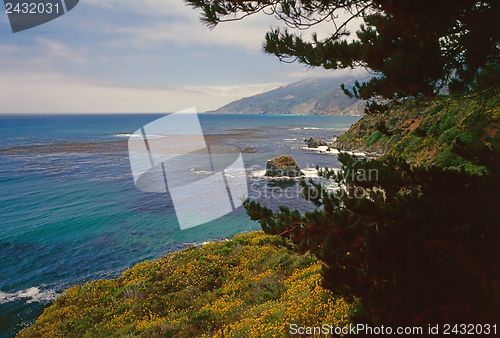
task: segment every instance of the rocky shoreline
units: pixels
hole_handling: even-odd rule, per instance
[[[373,152],[366,149],[352,148],[347,146],[340,142],[336,135],[333,136],[331,141],[321,138],[317,138],[311,137],[308,139],[304,139],[306,146],[301,149],[305,150],[314,151],[321,153],[328,154],[337,154],[343,152],[356,156],[373,157],[378,157],[384,154],[380,152]],[[349,133],[349,131],[346,132]]]

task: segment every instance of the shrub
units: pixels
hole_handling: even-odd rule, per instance
[[[209,336],[217,337],[236,336],[246,337],[265,336],[285,336],[290,323],[317,325],[326,322],[341,326],[348,324],[356,309],[353,305],[322,287],[322,272],[325,266],[311,254],[299,255],[293,251],[293,244],[275,236],[269,236],[262,233],[250,233],[237,236],[230,240],[192,248],[171,254],[157,260],[143,262],[125,271],[118,279],[92,282],[69,289],[44,311],[35,324],[19,333],[19,337],[101,337],[130,336],[163,337],[167,336],[184,337]]]
[[[377,130],[376,130],[369,136],[366,142],[368,143],[366,144],[370,146],[372,145],[376,142],[384,135],[381,131]]]
[[[311,251],[327,264],[324,274],[326,288],[339,293],[347,299],[360,298],[363,311],[356,320],[377,324],[404,325],[443,322],[486,322],[494,320],[500,314],[495,285],[500,278],[498,259],[500,255],[500,234],[497,193],[500,182],[497,168],[489,168],[489,174],[472,175],[460,170],[444,170],[436,167],[424,168],[410,167],[406,162],[396,159],[360,160],[341,153],[340,158],[345,173],[374,169],[378,170],[378,180],[360,180],[355,176],[338,174],[327,170],[321,172],[322,176],[332,179],[345,186],[345,191],[328,192],[312,181],[303,183],[305,197],[319,205],[317,210],[303,214],[284,208],[275,213],[252,200],[246,203],[247,210],[252,219],[259,221],[266,232],[291,239],[304,252]],[[359,187],[367,194],[360,196],[355,193]]]

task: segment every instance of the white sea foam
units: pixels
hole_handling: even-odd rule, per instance
[[[19,300],[24,300],[27,304],[38,302],[47,302],[54,299],[59,295],[53,290],[42,290],[37,287],[33,287],[13,293],[8,293],[0,291],[0,304],[6,303]]]
[[[286,179],[288,180],[293,179],[297,180],[301,178],[319,178],[318,174],[318,170],[315,168],[302,168],[301,170],[304,175],[299,177],[269,177],[265,176],[266,170],[267,169],[261,169],[255,170],[250,172],[250,177],[256,178],[260,178],[270,180],[279,180]],[[338,169],[332,169],[335,170],[340,170]]]
[[[190,168],[189,171],[195,174],[204,175],[210,175],[215,173],[212,171],[200,169],[194,168]]]
[[[340,152],[336,149],[334,149],[327,146],[319,146],[315,148],[310,148],[306,146],[302,147],[303,150],[311,151],[321,153],[333,154],[337,154]]]
[[[133,138],[137,138],[135,139],[142,138],[142,136],[141,134],[125,133],[116,133],[118,134],[113,134],[114,137]],[[149,134],[147,136],[148,139],[152,139],[165,137],[165,135],[161,135]]]
[[[135,135],[131,133],[116,133],[118,134],[114,134],[113,136],[118,137],[138,137],[141,135]]]
[[[303,177],[308,178],[318,178],[318,170],[315,168],[303,168],[301,170],[304,175]]]
[[[293,131],[302,130],[336,130],[341,131],[345,129],[346,128],[341,128],[323,127],[296,127],[289,129]]]
[[[250,177],[259,178],[265,178],[265,175],[266,169],[258,169],[250,172],[249,175]]]
[[[335,155],[340,153],[341,152],[337,149],[328,147],[329,146],[319,146],[315,148],[310,148],[306,146],[302,147],[303,151],[304,150],[316,152],[324,154],[331,154]],[[365,157],[368,155],[364,154],[366,153],[360,152],[342,151],[348,154],[361,157]]]
[[[237,168],[226,168],[224,171],[224,175],[227,177],[233,178],[238,177],[242,177],[246,176],[246,172]],[[216,173],[215,171],[206,170],[202,169],[194,168],[190,168],[189,171],[194,174],[197,175],[212,175]]]

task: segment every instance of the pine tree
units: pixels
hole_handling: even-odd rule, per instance
[[[488,133],[496,143],[490,144],[486,155],[462,144],[454,144],[457,148],[477,156],[486,156],[491,165],[486,175],[474,175],[458,170],[412,167],[400,159],[387,157],[376,159],[357,159],[344,154],[338,155],[343,166],[341,171],[319,170],[321,175],[336,182],[343,188],[332,193],[314,181],[301,181],[305,197],[316,204],[317,208],[304,214],[284,206],[275,212],[254,201],[246,201],[245,206],[252,219],[259,221],[265,232],[289,238],[303,251],[311,251],[326,263],[325,280],[329,288],[345,297],[361,300],[362,308],[358,320],[365,323],[405,325],[442,322],[461,323],[493,322],[500,314],[498,282],[500,278],[500,234],[497,190],[500,185],[497,130],[478,130],[477,135]],[[364,67],[375,75],[372,79],[344,89],[346,94],[368,100],[369,112],[382,112],[386,102],[437,95],[444,90],[459,93],[473,89],[488,90],[485,94],[498,93],[500,30],[497,22],[500,15],[500,2],[493,0],[370,0],[184,0],[191,6],[202,10],[204,21],[210,26],[241,19],[260,12],[277,17],[287,28],[273,28],[265,37],[264,50],[286,62],[296,61],[310,66],[337,69]],[[332,35],[320,39],[316,33],[305,36],[300,34],[324,22],[332,23]],[[364,180],[347,174],[375,170],[378,174],[375,180]],[[354,36],[349,31],[353,22],[360,24]],[[378,130],[384,133],[384,125]]]
[[[287,28],[273,28],[265,37],[264,51],[286,62],[297,61],[307,65],[329,69],[364,67],[374,74],[373,78],[352,88],[344,88],[346,93],[369,101],[375,112],[380,110],[383,99],[397,100],[409,97],[432,96],[445,89],[457,92],[464,91],[474,85],[481,70],[489,65],[498,70],[498,61],[500,30],[497,23],[500,13],[500,2],[495,0],[344,0],[264,0],[252,1],[230,0],[184,0],[191,6],[202,10],[204,22],[213,27],[222,22],[240,20],[257,13],[264,13],[275,16]],[[333,28],[330,36],[320,39],[314,30],[317,25],[329,21]],[[355,34],[351,34],[352,23],[359,23]]]
[[[326,263],[325,280],[328,288],[350,299],[360,299],[363,309],[355,320],[380,325],[420,325],[430,323],[464,322],[475,323],[494,320],[499,314],[499,305],[496,301],[496,281],[500,280],[498,264],[500,235],[498,200],[493,198],[500,183],[498,174],[472,176],[463,172],[442,170],[437,168],[413,168],[398,159],[362,160],[341,153],[342,171],[320,170],[321,175],[334,180],[346,189],[336,193],[326,190],[314,181],[302,182],[305,197],[317,204],[319,208],[302,215],[283,206],[276,213],[254,201],[247,201],[245,206],[251,218],[260,222],[265,233],[276,234],[291,239],[302,252],[311,251]],[[344,174],[376,169],[378,174],[370,179],[369,175],[358,176]]]

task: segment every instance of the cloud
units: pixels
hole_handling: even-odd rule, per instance
[[[334,72],[325,71],[321,69],[307,70],[300,65],[285,65],[278,63],[273,56],[263,57],[261,49],[265,34],[272,27],[280,24],[273,17],[260,14],[251,16],[241,21],[221,24],[211,30],[199,21],[200,11],[188,7],[182,0],[87,0],[81,2],[77,9],[54,24],[58,29],[47,31],[35,29],[24,34],[9,36],[0,47],[0,112],[47,112],[153,112],[176,111],[195,104],[200,111],[214,109],[233,100],[253,95],[275,88],[283,82],[295,81],[303,78],[321,76],[334,76]],[[323,36],[332,31],[332,23],[325,23],[313,28]],[[309,31],[304,31],[305,36],[311,35]],[[30,93],[22,96],[18,93]]]
[[[98,0],[88,0],[88,4],[110,11],[125,10],[147,18],[141,24],[120,22],[120,23],[109,22],[102,28],[108,32],[117,33],[124,38],[120,42],[143,48],[162,42],[170,42],[182,45],[191,45],[196,44],[202,46],[212,45],[237,47],[252,51],[261,51],[265,35],[271,27],[284,27],[284,23],[273,16],[262,13],[254,14],[240,21],[221,23],[211,30],[200,21],[201,9],[192,9],[181,0],[145,0],[141,1],[129,0],[109,0],[105,2]],[[331,22],[325,21],[314,26],[310,30],[296,31],[308,40],[313,32],[317,33],[319,38],[327,38],[335,29],[335,25]],[[360,20],[354,20],[349,26],[351,31],[355,31],[360,24]],[[339,23],[349,17],[349,12],[339,12]]]
[[[262,41],[267,30],[265,26],[239,25],[232,23],[223,27],[219,26],[211,30],[197,22],[181,21],[172,21],[166,22],[157,22],[152,24],[139,26],[116,26],[108,29],[112,32],[119,33],[126,38],[122,41],[131,44],[137,47],[146,48],[159,43],[171,42],[180,45],[184,45],[204,47],[209,45],[230,46],[241,48],[252,51],[260,51],[262,47]]]
[[[280,83],[273,83],[221,86],[196,86],[153,88],[129,87],[110,84],[94,83],[79,79],[72,78],[52,72],[11,74],[0,77],[0,113],[84,113],[167,112],[172,112],[181,110],[191,106],[196,106],[199,111],[212,110],[243,96],[249,96],[273,89],[281,85]]]
[[[145,0],[141,1],[127,0],[109,0],[104,2],[100,0],[88,0],[86,4],[108,11],[111,16],[116,15],[118,10],[125,11],[129,14],[136,15],[136,19],[129,22],[118,22],[114,20],[94,26],[93,29],[119,35],[113,44],[131,45],[140,48],[147,48],[160,43],[169,42],[184,46],[189,45],[205,46],[209,45],[222,46],[231,46],[247,50],[260,51],[265,34],[274,19],[265,15],[257,15],[250,17],[243,21],[222,24],[211,30],[200,21],[200,10],[191,8],[180,0]]]
[[[105,1],[99,0],[86,0],[85,4],[113,11],[122,10],[146,16],[169,17],[173,16],[188,17],[192,17],[195,12],[185,4],[183,0],[143,0],[139,1],[135,0],[109,0]]]
[[[0,64],[4,65],[16,62],[23,54],[24,49],[21,47],[14,45],[0,45]]]
[[[27,45],[0,45],[0,64],[5,66],[0,70],[0,74],[12,73],[29,70],[36,71],[42,69],[49,69],[62,64],[68,64],[80,66],[89,63],[88,54],[84,49],[71,47],[63,41],[41,37],[35,37],[33,44]]]
[[[76,50],[67,46],[66,44],[61,41],[39,37],[36,40],[41,50],[42,54],[42,58],[48,60],[70,61],[74,63],[80,64],[84,64],[88,61],[84,54],[81,50]],[[40,56],[36,57],[40,59]]]

